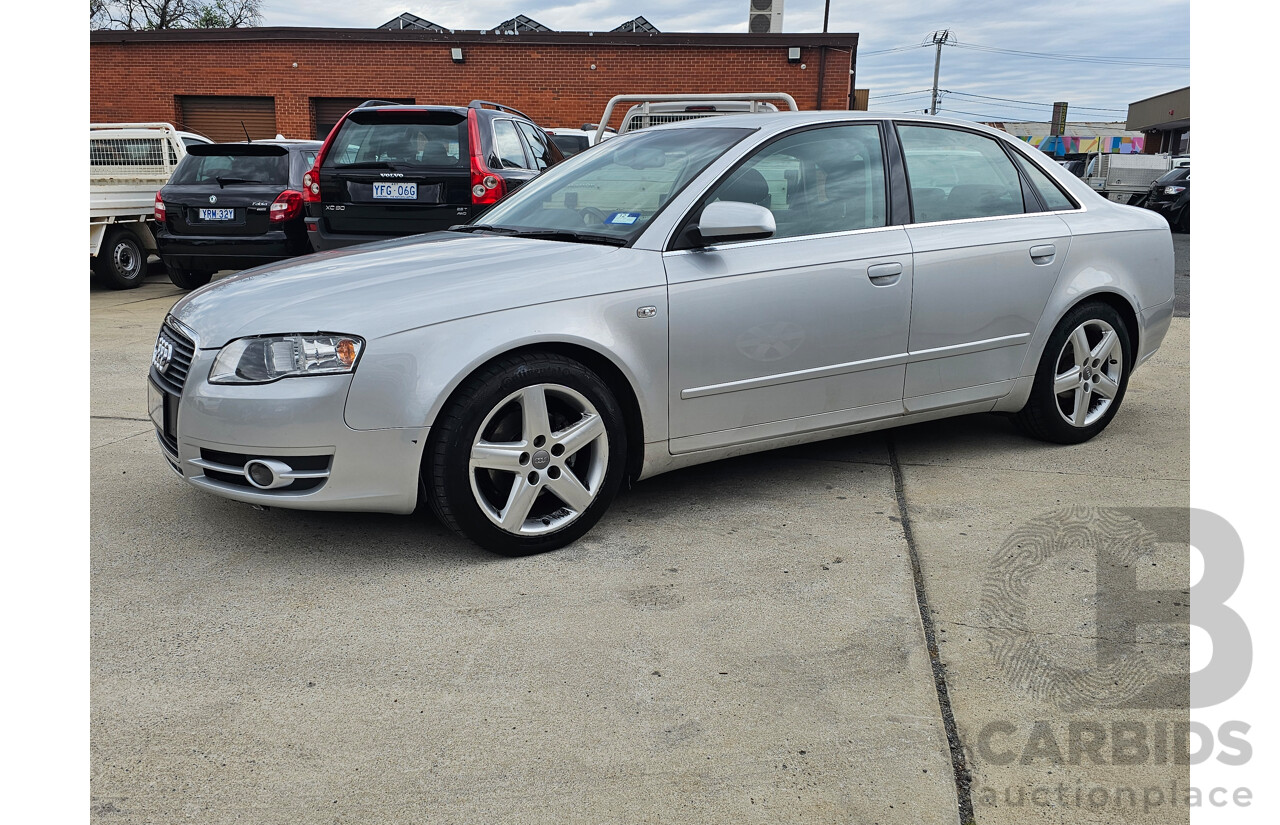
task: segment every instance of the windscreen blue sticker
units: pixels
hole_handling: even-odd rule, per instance
[[[641,213],[623,212],[616,212],[609,215],[605,221],[606,224],[622,225],[632,225],[641,218]]]

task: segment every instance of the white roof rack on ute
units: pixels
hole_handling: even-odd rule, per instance
[[[695,107],[698,103],[737,101],[747,102],[749,106],[733,113],[764,111],[776,111],[777,107],[771,106],[767,108],[758,105],[772,101],[784,102],[790,111],[799,111],[794,98],[788,93],[725,93],[703,94],[641,94],[617,95],[610,99],[596,127],[595,143],[603,139],[605,129],[617,104],[622,103],[640,104],[643,113],[648,114],[649,104],[656,104],[685,103]],[[695,116],[705,116],[713,113],[702,111]],[[626,129],[619,129],[618,134],[624,133]]]

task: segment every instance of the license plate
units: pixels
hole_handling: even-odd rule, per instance
[[[222,208],[218,209],[206,208],[199,209],[199,220],[220,221],[230,221],[235,219],[235,210],[232,208]]]
[[[376,182],[372,184],[374,199],[417,200],[417,183],[401,182]]]
[[[156,386],[152,381],[148,380],[147,384],[148,412],[150,418],[158,430],[164,432],[164,405],[165,393]]]

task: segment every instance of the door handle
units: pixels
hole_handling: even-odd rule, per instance
[[[1056,247],[1052,244],[1032,246],[1030,252],[1030,256],[1033,262],[1038,265],[1044,265],[1050,263],[1054,259],[1056,252]]]
[[[903,271],[903,265],[898,262],[878,264],[869,266],[867,273],[872,283],[878,286],[887,286],[896,283]]]

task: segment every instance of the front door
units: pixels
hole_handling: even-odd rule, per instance
[[[669,289],[671,449],[677,453],[775,437],[901,414],[913,274],[911,249],[905,229],[886,226],[886,191],[880,126],[872,123],[806,129],[784,135],[759,149],[712,190],[693,212],[716,200],[748,202],[766,206],[774,214],[778,229],[772,238],[667,252],[664,256]]]

